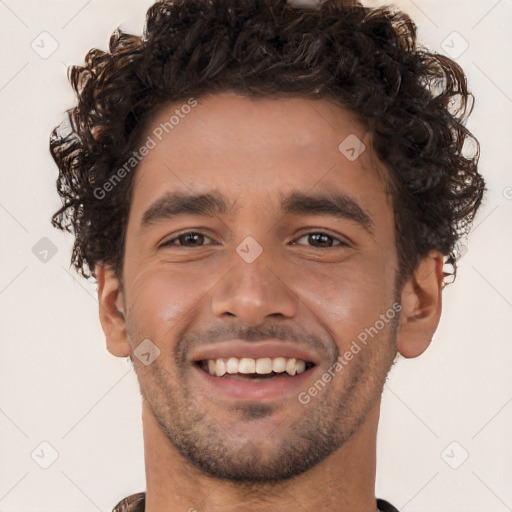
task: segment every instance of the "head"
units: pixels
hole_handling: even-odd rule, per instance
[[[84,66],[71,67],[70,79],[79,101],[69,112],[69,132],[53,131],[49,148],[60,170],[57,185],[64,204],[52,218],[54,226],[75,233],[72,263],[84,277],[97,279],[101,320],[110,353],[133,361],[144,401],[167,438],[186,460],[215,477],[248,482],[286,479],[310,469],[350,441],[377,410],[385,378],[397,353],[414,358],[428,347],[440,318],[445,261],[456,270],[457,243],[468,231],[482,199],[485,183],[477,170],[478,143],[464,125],[472,105],[464,73],[456,63],[417,45],[414,22],[398,10],[365,8],[357,2],[326,0],[316,9],[298,9],[276,0],[156,2],[149,10],[143,37],[115,31],[108,52],[90,50]],[[309,364],[298,385],[302,392],[249,399],[218,392],[205,372],[209,350],[235,338],[256,345],[264,340],[279,340],[304,352]],[[329,384],[312,395],[306,391],[327,373]],[[150,355],[150,364],[137,356],[137,348]]]

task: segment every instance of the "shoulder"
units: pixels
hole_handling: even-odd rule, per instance
[[[144,512],[145,506],[145,493],[141,492],[129,496],[125,498],[117,504],[114,508],[112,512]]]
[[[377,505],[380,512],[399,512],[396,508],[386,501],[382,499],[377,499]]]

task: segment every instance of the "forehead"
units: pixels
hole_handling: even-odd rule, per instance
[[[143,143],[151,139],[153,147],[137,168],[131,210],[141,211],[166,191],[206,193],[212,189],[228,191],[226,197],[233,199],[242,196],[244,205],[258,204],[260,208],[271,208],[280,204],[282,197],[292,191],[344,191],[359,199],[366,195],[374,201],[376,195],[385,201],[385,187],[382,175],[383,167],[372,154],[369,135],[353,113],[326,100],[313,100],[303,97],[249,98],[232,93],[224,93],[165,105],[155,114],[142,137]]]

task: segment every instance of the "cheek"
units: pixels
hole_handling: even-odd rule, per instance
[[[336,269],[332,266],[330,271],[326,270],[301,273],[301,280],[295,282],[295,289],[301,299],[319,318],[342,348],[349,344],[362,331],[376,322],[379,318],[391,305],[392,300],[393,284],[389,276],[379,276],[377,272],[366,267],[358,272],[354,267],[345,270],[341,268]]]
[[[174,272],[152,272],[147,270],[132,280],[131,293],[127,293],[131,301],[131,319],[135,324],[139,336],[158,339],[162,339],[169,336],[170,331],[177,328],[200,301],[204,296],[194,279],[190,279],[190,274],[184,275]]]

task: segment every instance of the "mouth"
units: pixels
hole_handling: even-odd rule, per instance
[[[195,377],[194,381],[201,395],[217,402],[221,401],[227,404],[232,400],[243,401],[259,401],[291,400],[309,386],[321,368],[322,355],[307,346],[296,343],[273,340],[264,340],[256,342],[249,342],[241,340],[229,340],[202,346],[191,352],[189,357]]]
[[[257,358],[243,357],[241,358],[232,357],[228,358],[206,359],[195,361],[196,366],[202,371],[214,377],[226,379],[242,381],[263,382],[279,379],[294,377],[302,374],[316,366],[313,362],[295,358],[283,357],[265,357]]]
[[[233,400],[241,402],[274,402],[278,400],[296,400],[299,393],[310,386],[315,377],[316,371],[320,366],[312,362],[301,359],[285,357],[262,357],[257,359],[247,358],[224,357],[213,359],[202,359],[195,362],[192,366],[196,377],[195,382],[199,388],[201,394],[214,402],[228,404]]]

